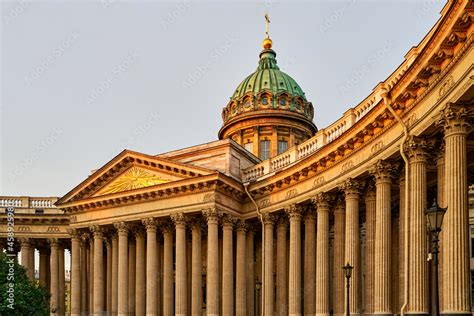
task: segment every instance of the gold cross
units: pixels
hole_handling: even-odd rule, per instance
[[[269,25],[270,21],[268,13],[265,13],[266,27],[266,37],[269,38]]]

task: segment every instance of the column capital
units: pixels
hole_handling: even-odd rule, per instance
[[[150,217],[149,218],[145,218],[141,220],[141,221],[147,232],[149,231],[151,232],[155,231],[156,233],[158,221],[157,222],[156,218]]]
[[[160,221],[159,223],[159,227],[162,233],[165,234],[172,234],[174,231],[175,226],[170,221],[164,220],[166,221]]]
[[[193,216],[188,218],[188,223],[191,228],[191,230],[202,230],[204,225],[205,224],[202,216]]]
[[[219,219],[222,215],[222,211],[215,207],[210,207],[212,208],[209,208],[202,210],[203,215],[204,215],[208,222],[208,223],[212,223],[217,224]]]
[[[178,212],[180,213],[175,213],[170,215],[171,220],[172,220],[175,225],[176,228],[185,228],[187,223],[187,219],[183,212]]]
[[[343,196],[339,195],[336,199],[335,203],[336,202],[334,210],[334,214],[344,214],[345,212],[345,205]]]
[[[334,196],[328,193],[324,193],[324,192],[316,195],[311,199],[314,205],[316,205],[317,211],[322,210],[329,210],[330,206],[330,205],[334,200]]]
[[[67,228],[66,230],[69,235],[70,235],[72,240],[79,240],[80,242],[81,236],[82,236],[80,231],[78,229],[74,228]]]
[[[90,239],[90,233],[86,232],[82,232],[81,235],[81,244],[85,246],[88,242]]]
[[[409,163],[425,163],[430,155],[430,152],[433,148],[433,141],[426,138],[425,137],[411,136],[408,140],[406,144],[406,148],[405,149],[408,155]]]
[[[93,225],[89,227],[89,229],[93,234],[93,236],[98,238],[102,238],[104,234],[104,230],[101,226],[97,225]]]
[[[439,144],[438,148],[437,149],[436,158],[435,156],[436,164],[437,166],[444,165],[445,161],[445,143],[444,138]]]
[[[370,167],[369,172],[375,179],[376,183],[383,182],[391,182],[391,180],[395,173],[398,168],[398,164],[394,162],[385,160],[378,160],[377,162]]]
[[[286,213],[284,213],[280,215],[277,221],[277,230],[280,229],[284,229],[285,231],[287,230],[288,222],[288,216],[287,218]]]
[[[295,220],[301,220],[303,211],[302,206],[295,203],[285,207],[284,209],[290,221]]]
[[[119,235],[122,234],[128,234],[130,228],[128,223],[124,222],[117,222],[113,224]]]
[[[221,221],[222,223],[223,229],[233,229],[234,226],[238,219],[234,216],[230,214],[224,214]]]
[[[59,240],[56,238],[48,238],[47,240],[49,245],[50,245],[51,248],[58,248],[59,246]]]
[[[30,247],[31,245],[30,239],[28,238],[20,238],[18,239],[20,243],[21,248],[22,247]]]
[[[245,220],[240,219],[242,220],[238,220],[236,224],[236,231],[242,233],[246,233],[249,228],[249,226],[245,221]]]
[[[345,193],[346,199],[349,198],[359,198],[359,195],[363,187],[363,185],[362,181],[356,179],[350,178],[343,182],[339,185],[339,189]]]
[[[271,213],[267,212],[263,212],[262,215],[262,220],[265,226],[269,225],[273,226],[275,223],[277,219],[277,216]]]
[[[472,126],[469,122],[469,118],[471,114],[472,110],[469,110],[465,105],[453,103],[447,103],[445,107],[441,111],[437,119],[436,124],[444,128],[445,138],[455,134],[466,134],[471,126]]]
[[[369,181],[367,184],[367,186],[365,192],[365,200],[368,201],[372,201],[376,199],[376,190],[375,185],[373,181]]]

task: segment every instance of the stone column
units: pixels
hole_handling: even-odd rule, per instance
[[[123,222],[118,222],[113,225],[117,229],[118,237],[118,291],[118,303],[117,312],[118,316],[128,315],[128,236],[129,228],[127,223]]]
[[[141,310],[145,307],[142,305],[146,303],[145,309],[147,315],[152,315],[157,313],[157,280],[157,255],[152,255],[157,253],[157,221],[153,218],[142,219],[142,222],[146,229],[146,282],[144,278],[144,272],[139,272],[138,269],[139,265],[142,266],[142,270],[145,271],[145,258],[138,258],[138,251],[145,256],[145,248],[144,250],[145,243],[143,239],[143,233],[137,240],[137,289],[140,288],[142,292],[145,284],[146,292],[146,300],[137,296],[137,305]],[[140,279],[143,278],[143,285],[138,285],[138,279]],[[139,240],[141,245],[138,245]]]
[[[112,307],[112,244],[111,239],[108,237],[104,239],[106,244],[106,310],[108,315],[111,315]]]
[[[391,301],[390,297],[391,287],[391,205],[391,191],[392,175],[395,170],[394,164],[386,161],[379,160],[370,170],[375,179],[376,189],[376,209],[375,232],[375,238],[374,289],[374,313],[378,315],[387,314],[391,314]]]
[[[170,316],[174,315],[174,294],[173,281],[174,277],[173,260],[173,228],[171,223],[164,222],[160,225],[162,230],[164,239],[163,262],[163,275],[164,273],[163,282],[163,316]]]
[[[253,227],[249,227],[247,232],[246,243],[246,286],[247,292],[246,290],[247,302],[246,300],[247,308],[247,316],[255,316],[255,273],[254,240],[255,234]]]
[[[364,275],[365,273],[365,285],[364,289],[365,305],[365,314],[374,314],[374,297],[375,293],[374,291],[375,257],[375,233],[376,211],[376,194],[374,185],[371,181],[368,185],[365,198],[366,218],[365,224],[366,236],[365,268]]]
[[[426,219],[424,213],[426,209],[427,188],[426,185],[426,165],[428,152],[430,145],[427,141],[421,138],[414,137],[409,140],[408,147],[408,152],[410,168],[409,189],[410,187],[410,208],[408,218],[410,224],[409,241],[409,267],[408,271],[409,285],[409,300],[407,310],[407,314],[428,314],[428,290],[427,286],[428,282],[427,265],[426,255],[427,251],[427,242]]]
[[[89,267],[87,263],[88,257],[87,253],[88,245],[87,246],[89,236],[86,232],[81,235],[81,260],[80,264],[81,270],[81,312],[82,315],[86,315],[88,311],[88,271]]]
[[[333,268],[334,272],[334,311],[334,315],[340,316],[344,314],[344,299],[343,301],[345,290],[345,280],[342,267],[344,266],[345,246],[345,206],[344,199],[338,198],[334,211],[334,264]]]
[[[315,203],[317,208],[317,226],[316,265],[316,293],[315,297],[316,307],[315,314],[318,316],[328,316],[330,311],[329,302],[330,281],[329,260],[329,212],[331,200],[331,196],[325,193],[320,193],[313,199],[313,203]],[[310,248],[308,251],[312,251]],[[305,279],[307,278],[305,274]]]
[[[117,315],[118,305],[118,281],[119,283],[118,276],[118,259],[119,255],[118,246],[118,236],[115,232],[112,236],[112,287],[111,291],[112,295],[111,299],[112,305],[112,315]]]
[[[192,277],[191,284],[191,316],[202,316],[202,300],[203,296],[202,289],[202,253],[201,249],[202,247],[201,243],[202,243],[201,237],[202,231],[202,223],[200,219],[194,218],[192,222],[192,263],[191,270]]]
[[[273,234],[274,224],[277,218],[273,215],[268,213],[263,213],[264,235],[264,257],[265,255],[264,264],[263,287],[262,298],[263,296],[263,309],[264,311],[263,316],[269,316],[274,315],[274,279],[273,270],[274,264],[273,260],[274,256],[273,241]]]
[[[284,209],[289,218],[290,228],[290,239],[289,262],[289,315],[301,315],[301,303],[302,299],[301,286],[301,234],[301,229],[302,211],[301,207],[295,204],[293,204]],[[273,283],[272,288],[273,290]]]
[[[172,219],[175,224],[176,236],[176,270],[175,303],[175,315],[182,316],[186,315],[187,311],[187,262],[186,258],[187,254],[186,249],[186,221],[185,217],[183,213],[178,213],[171,216]]]
[[[70,281],[71,285],[70,289],[71,316],[77,316],[81,315],[81,295],[80,291],[81,285],[81,276],[80,253],[81,241],[79,233],[76,229],[71,229],[68,231],[71,236],[71,270]],[[41,249],[40,251],[40,267],[41,265]],[[40,269],[40,277],[41,275],[41,267]]]
[[[158,271],[148,272],[146,262],[149,256],[146,256],[145,247],[145,234],[142,228],[137,228],[135,235],[136,241],[136,276],[135,283],[136,281],[135,292],[135,312],[137,316],[144,316],[147,312],[146,308],[147,296],[147,285],[149,279],[154,280]],[[152,225],[152,231],[154,229],[154,233],[150,234],[155,237],[149,237],[154,241],[156,245],[156,225]],[[156,302],[156,295],[152,297],[154,297]],[[149,223],[145,221],[145,225]],[[148,227],[147,229],[147,236],[148,234]],[[150,274],[150,277],[147,275]],[[147,242],[147,244],[151,242]],[[158,256],[154,256],[155,258]]]
[[[64,314],[65,316],[65,267],[64,258],[65,250],[63,246],[60,246],[58,250],[58,307],[59,315],[63,316]]]
[[[203,211],[203,213],[207,219],[208,230],[207,251],[207,295],[206,293],[207,301],[207,315],[219,315],[219,266],[218,255],[219,251],[218,240],[218,220],[221,213],[215,208],[210,208]]]
[[[89,256],[88,263],[89,268],[88,277],[89,278],[88,283],[89,287],[88,291],[89,303],[89,307],[88,307],[91,314],[95,313],[94,312],[94,284],[95,280],[94,275],[94,241],[93,236],[89,241],[89,245],[88,252]]]
[[[51,291],[50,289],[51,296],[50,301],[51,311],[51,315],[59,315],[59,248],[58,239],[52,238],[48,240],[51,249],[50,264],[50,277]]]
[[[234,291],[233,258],[233,227],[236,219],[232,216],[227,214],[222,218],[223,236],[223,253],[222,280],[222,314],[231,316],[234,315]]]
[[[39,284],[44,287],[46,288],[47,286],[47,265],[49,249],[46,247],[42,247],[40,248],[39,249]]]
[[[315,302],[315,296],[321,294],[316,292],[316,252],[318,248],[316,245],[316,214],[312,205],[309,208],[304,216],[304,229],[305,233],[304,242],[304,292],[304,315],[314,315],[318,309],[325,308],[322,306],[318,306],[317,299]]]
[[[350,292],[350,313],[358,315],[361,313],[360,304],[361,300],[360,291],[360,276],[361,272],[360,261],[360,234],[359,211],[359,196],[362,186],[360,182],[354,179],[349,179],[342,184],[341,189],[345,192],[346,208],[345,243],[345,263],[349,263],[354,268],[352,272]]]
[[[33,239],[30,245],[30,252],[28,258],[29,261],[28,266],[29,268],[27,272],[29,279],[33,281],[34,283],[35,279],[35,246],[34,241]]]
[[[29,239],[27,238],[22,238],[18,241],[20,241],[21,250],[21,264],[26,270],[27,275],[30,280],[31,280],[30,271],[32,270],[30,266],[30,261],[29,256],[30,258],[30,252],[31,244]]]
[[[288,220],[286,216],[281,216],[277,223],[277,253],[276,272],[277,276],[276,285],[276,307],[277,315],[284,316],[288,315],[288,298],[287,265],[287,238]]]
[[[445,153],[445,205],[447,209],[442,226],[442,243],[443,291],[443,309],[441,313],[447,315],[471,315],[470,289],[469,226],[467,174],[467,158],[466,139],[470,127],[468,122],[469,116],[467,105],[448,103],[441,113],[438,124],[444,127]],[[470,115],[472,119],[472,110]]]
[[[103,259],[103,230],[99,225],[95,225],[89,228],[93,234],[94,242],[94,259],[93,263],[94,273],[94,290],[93,294],[94,300],[94,307],[93,311],[94,315],[99,316],[103,315],[105,311],[104,296],[103,290],[104,288],[104,282]]]
[[[445,180],[446,176],[445,169],[445,146],[444,141],[442,141],[439,148],[439,151],[436,156],[437,178],[437,202],[439,206],[445,208],[446,206],[446,197]],[[438,255],[438,262],[439,260],[438,267],[439,303],[440,312],[444,310],[444,306],[443,297],[444,299],[443,290],[444,286],[443,285],[443,251],[440,249],[443,249],[443,241],[444,239],[443,234],[444,230],[441,230],[439,237],[439,247],[440,251]]]
[[[244,221],[240,221],[237,223],[236,234],[237,243],[236,248],[236,316],[247,316],[246,295],[246,261],[246,237],[247,225]]]
[[[135,231],[136,227],[133,225],[133,232],[129,238],[128,251],[128,295],[129,299],[128,304],[129,315],[135,315],[136,301],[135,302],[136,282],[136,242],[134,236]]]

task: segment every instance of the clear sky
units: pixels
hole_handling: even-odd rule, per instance
[[[315,108],[315,124],[322,129],[363,99],[401,63],[407,51],[418,44],[438,19],[444,1],[423,0],[389,1],[244,1],[104,1],[1,1],[1,22],[0,195],[61,196],[125,148],[150,154],[154,154],[216,140],[218,131],[222,124],[221,111],[241,80],[256,69],[265,29],[264,16],[266,6],[270,15],[270,33],[280,68],[292,76],[300,85]]]

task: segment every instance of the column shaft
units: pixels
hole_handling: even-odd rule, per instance
[[[128,248],[128,296],[129,298],[128,305],[129,315],[135,315],[136,302],[135,298],[136,286],[136,244],[134,238],[130,238]]]
[[[155,271],[155,278],[151,274],[150,278],[148,276],[148,268],[145,267],[145,263],[148,258],[145,253],[145,238],[143,230],[138,230],[135,235],[136,239],[136,276],[135,283],[136,281],[135,294],[135,312],[137,316],[143,316],[146,314],[147,290],[148,279],[156,279],[156,275],[157,271]],[[154,240],[156,245],[156,226],[155,228]],[[156,302],[156,295],[155,297],[155,304]]]
[[[374,290],[375,256],[375,239],[376,205],[376,193],[372,182],[371,184],[370,182],[365,199],[366,211],[366,242],[365,265],[365,286],[364,290],[365,298],[365,312],[369,314],[374,314],[374,298],[375,294]]]
[[[51,249],[50,266],[50,276],[51,292],[50,290],[51,296],[50,300],[51,308],[51,315],[59,315],[59,247],[57,239],[50,239],[49,241]]]
[[[71,316],[79,316],[81,313],[81,296],[80,292],[81,282],[80,250],[80,237],[77,235],[77,231],[74,231],[71,235],[71,259],[72,263],[70,280],[71,282],[71,302]],[[40,258],[40,266],[41,264],[41,256]],[[40,270],[40,276],[41,274],[41,268]]]
[[[114,225],[118,232],[118,301],[117,314],[120,316],[127,315],[128,311],[128,228],[127,224],[123,222],[115,223]]]
[[[251,229],[247,232],[246,243],[246,269],[247,292],[246,290],[247,298],[246,302],[247,306],[247,316],[255,316],[255,260],[254,243],[254,239],[255,235],[253,229]]]
[[[333,268],[334,272],[334,307],[333,305],[334,315],[339,316],[344,315],[344,299],[345,280],[343,271],[345,251],[345,207],[344,202],[341,198],[337,203],[334,212],[334,264]]]
[[[274,264],[273,259],[274,255],[273,242],[273,233],[275,218],[272,214],[263,214],[264,228],[264,257],[265,255],[264,262],[263,289],[263,309],[264,311],[263,316],[269,316],[274,315],[274,279],[273,270]]]
[[[236,239],[237,237],[236,254],[236,316],[247,316],[246,295],[246,234],[247,225],[243,222],[239,222],[237,228]]]
[[[98,226],[93,226],[91,229],[94,235],[94,260],[93,264],[94,272],[94,280],[93,278],[94,286],[94,310],[93,308],[94,315],[99,316],[103,315],[105,311],[104,296],[103,290],[104,288],[104,282],[103,259],[103,234],[102,229]]]
[[[315,315],[317,307],[321,310],[325,308],[325,306],[317,306],[317,300],[315,302],[315,296],[323,293],[316,293],[316,252],[318,248],[316,246],[316,216],[313,208],[311,205],[311,209],[306,212],[304,219],[305,234],[304,243],[304,315]]]
[[[191,312],[192,316],[202,316],[202,299],[203,295],[202,290],[202,259],[201,242],[202,244],[201,235],[201,222],[197,220],[192,224],[192,273],[192,277],[191,308]]]
[[[164,241],[164,256],[163,260],[164,264],[163,271],[164,275],[163,282],[163,316],[170,316],[174,315],[174,303],[173,272],[173,229],[169,226],[162,227],[163,231]]]
[[[117,315],[118,307],[118,281],[119,283],[118,274],[118,260],[119,256],[118,241],[118,237],[115,233],[112,237],[112,287],[111,291],[112,295],[111,299],[112,305],[112,315]]]
[[[288,279],[287,270],[287,237],[288,221],[286,217],[281,217],[277,224],[277,255],[276,270],[277,277],[276,292],[276,305],[277,315],[284,316],[288,315],[288,286],[287,277]]]
[[[316,309],[315,313],[319,316],[324,316],[329,315],[330,310],[329,305],[329,282],[330,278],[329,267],[329,209],[330,197],[326,194],[322,193],[317,196],[315,201],[317,206],[317,236],[316,257],[317,261],[316,266]]]
[[[106,310],[108,315],[111,315],[112,305],[112,247],[111,240],[108,238],[106,241],[106,305]]]
[[[301,222],[302,218],[301,209],[298,205],[293,204],[285,210],[289,218],[290,233],[289,276],[289,315],[301,315],[302,298],[301,279],[301,228]],[[271,235],[273,241],[273,232]]]
[[[234,289],[233,262],[233,231],[234,219],[232,216],[226,215],[223,219],[223,256],[222,263],[223,261],[222,272],[222,314],[231,316],[234,315]]]
[[[219,251],[218,240],[218,218],[219,214],[217,210],[213,208],[204,211],[204,214],[207,218],[208,231],[207,250],[207,315],[219,315],[219,266],[218,255]]]
[[[183,213],[175,214],[172,217],[175,224],[176,234],[176,270],[175,305],[175,315],[181,316],[185,316],[187,313],[187,265],[186,238],[186,223]]]
[[[64,252],[64,247],[60,246],[62,247],[59,247],[58,256],[58,305],[59,315],[64,316],[66,311],[65,308],[65,273]]]

